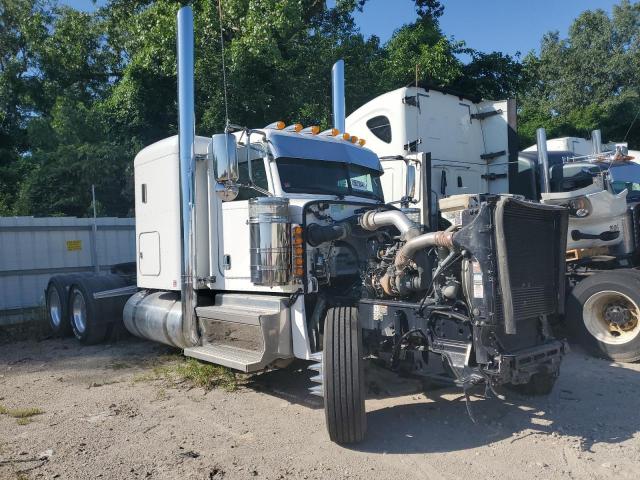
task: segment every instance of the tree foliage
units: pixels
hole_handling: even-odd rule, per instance
[[[368,7],[366,0],[337,0],[329,6],[325,0],[223,0],[220,23],[218,0],[108,0],[104,7],[88,13],[61,6],[54,0],[4,0],[0,5],[0,215],[87,215],[91,210],[90,185],[95,185],[101,215],[132,215],[132,159],[142,147],[177,132],[175,17],[180,4],[190,3],[194,6],[196,50],[196,115],[199,134],[207,135],[222,129],[226,120],[220,35],[224,41],[229,118],[235,123],[259,127],[277,119],[327,126],[331,124],[330,68],[337,58],[345,59],[348,112],[385,91],[418,82],[450,87],[467,93],[495,99],[518,96],[522,142],[527,144],[538,126],[548,127],[549,135],[584,134],[595,127],[602,128],[606,137],[622,139],[638,107],[640,54],[640,4],[622,0],[609,16],[600,10],[584,12],[573,24],[566,39],[553,32],[543,38],[539,55],[532,52],[522,59],[497,52],[480,52],[447,37],[438,24],[445,8],[439,0],[416,0],[416,21],[399,28],[385,45],[375,36],[364,38],[354,22],[354,11]],[[640,128],[636,125],[628,137],[631,143],[640,144]]]
[[[592,129],[601,128],[605,137],[620,141],[624,138],[631,123],[640,108],[640,32],[640,4],[624,0],[613,7],[612,16],[602,10],[586,11],[577,18],[569,29],[568,38],[560,38],[558,32],[550,32],[542,38],[540,55],[529,54],[523,61],[525,78],[521,87],[521,98],[520,132],[524,142],[531,142],[535,135],[535,129],[541,126],[547,127],[549,136],[568,135],[586,136]],[[640,125],[635,125],[635,129],[629,131],[629,143],[640,146]]]

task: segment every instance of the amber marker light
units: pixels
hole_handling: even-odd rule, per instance
[[[292,228],[293,246],[293,258],[292,260],[294,277],[298,278],[302,278],[304,275],[304,241],[303,234],[304,230],[301,226],[297,225]]]

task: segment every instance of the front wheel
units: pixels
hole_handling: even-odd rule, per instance
[[[596,273],[577,284],[570,293],[567,300],[566,316],[568,325],[578,342],[592,354],[615,361],[632,362],[640,360],[640,271],[627,269]]]
[[[354,443],[362,441],[366,433],[366,420],[362,336],[358,318],[358,309],[354,307],[337,307],[328,309],[325,318],[323,360],[324,405],[326,424],[330,439],[335,442],[342,444]]]

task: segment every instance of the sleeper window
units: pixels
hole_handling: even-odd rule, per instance
[[[368,120],[366,123],[367,126],[374,135],[381,140],[386,143],[391,143],[392,137],[391,127],[389,118],[385,116],[377,116]]]

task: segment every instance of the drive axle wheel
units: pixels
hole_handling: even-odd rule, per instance
[[[582,345],[596,355],[613,360],[631,362],[640,360],[640,272],[636,270],[624,270],[598,273],[584,280],[576,286],[570,294],[567,306],[567,317],[569,325]]]
[[[73,274],[69,275],[58,275],[51,277],[47,286],[45,293],[45,299],[49,324],[54,335],[63,337],[71,335],[72,331],[71,325],[69,319],[69,314],[68,297],[70,284],[75,281],[78,275]]]
[[[101,321],[100,314],[96,307],[96,303],[83,281],[81,281],[71,286],[69,294],[69,314],[72,331],[75,336],[82,344],[91,345],[99,343],[105,340],[109,335],[111,328],[111,324],[107,324]]]
[[[323,362],[324,406],[327,429],[331,440],[340,444],[355,443],[363,440],[366,432],[365,394],[364,379],[362,337],[358,317],[358,309],[354,307],[336,307],[327,309],[325,320]]]

